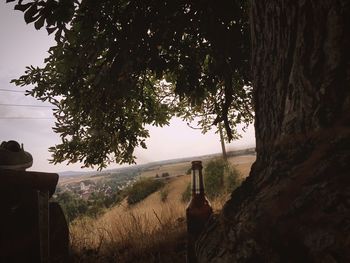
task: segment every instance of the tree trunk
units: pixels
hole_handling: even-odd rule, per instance
[[[200,262],[350,262],[350,51],[350,2],[346,0],[251,0],[252,61],[254,98],[256,118],[255,123],[257,159],[253,166],[249,177],[232,195],[230,200],[226,203],[222,213],[211,220],[197,244],[197,255]]]
[[[220,122],[218,125],[218,126],[220,138],[220,140],[222,151],[223,158],[226,163],[227,160],[227,154],[225,145],[225,141],[223,132],[222,127]]]

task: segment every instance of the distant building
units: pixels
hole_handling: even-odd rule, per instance
[[[80,190],[82,191],[86,191],[90,189],[90,185],[85,185],[84,181],[83,183],[82,181],[80,184]]]

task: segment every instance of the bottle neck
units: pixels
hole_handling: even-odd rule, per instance
[[[204,195],[204,184],[203,180],[202,169],[192,169],[192,195],[196,195],[201,194],[199,195]]]

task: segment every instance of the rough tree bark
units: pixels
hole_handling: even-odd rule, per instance
[[[197,244],[196,252],[200,263],[210,262],[350,262],[350,50],[350,1],[344,0],[251,0],[252,58],[253,82],[256,118],[255,122],[257,159],[248,178],[232,195],[220,215],[212,219]]]

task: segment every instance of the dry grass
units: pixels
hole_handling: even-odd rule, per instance
[[[85,218],[74,222],[70,228],[72,247],[76,254],[81,256],[76,258],[76,262],[87,262],[85,256],[88,256],[89,260],[95,256],[94,260],[88,262],[137,262],[136,259],[141,256],[148,259],[142,262],[154,262],[155,258],[160,257],[165,257],[164,252],[171,253],[176,255],[173,261],[161,261],[164,262],[182,262],[181,260],[177,261],[175,259],[184,256],[185,245],[181,246],[185,239],[184,205],[177,203],[169,203],[171,202],[149,209],[140,207],[130,209],[120,206],[97,220],[89,219]]]
[[[181,202],[181,195],[190,181],[190,175],[170,179],[167,185],[168,197],[166,202],[162,202],[159,192],[155,192],[141,202],[129,207],[126,201],[108,211],[98,219],[85,218],[74,221],[70,227],[71,245],[74,256],[74,262],[173,262],[186,262],[185,256],[186,244],[185,204]],[[243,178],[247,177],[251,165],[254,160],[254,156],[238,157],[230,158],[230,162],[239,170]],[[212,205],[215,211],[219,211],[229,197],[229,192],[212,201]],[[171,171],[179,169],[188,169],[186,164],[177,164],[177,169],[171,166]]]
[[[136,259],[140,257],[144,258],[143,262],[185,262],[185,205],[179,199],[179,191],[184,187],[189,178],[179,177],[171,180],[166,186],[169,192],[167,202],[161,202],[159,192],[155,192],[141,202],[129,207],[126,201],[117,206],[112,208],[98,219],[84,218],[73,222],[70,227],[72,249],[76,255],[75,262],[141,262]],[[166,255],[172,255],[169,259]]]

